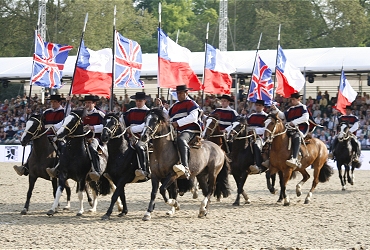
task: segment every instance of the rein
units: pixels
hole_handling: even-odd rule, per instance
[[[47,128],[45,131],[40,134],[38,134],[40,130],[41,132],[42,127],[42,123],[41,120],[38,119],[34,117],[29,118],[31,119],[38,122],[38,125],[36,129],[33,133],[27,130],[25,131],[27,134],[31,134],[32,136],[33,137],[29,140],[34,140],[39,138],[46,134],[51,127]]]
[[[209,124],[213,124],[211,123],[214,122],[214,126],[215,127],[211,128],[208,126],[206,126],[205,130],[209,129],[211,132],[210,131],[211,136],[209,137],[219,137],[224,135],[222,135],[212,136],[212,135],[217,127],[218,121],[216,118],[212,117],[208,117],[207,120],[210,119],[213,121]]]
[[[147,128],[152,132],[152,135],[149,137],[153,140],[166,137],[170,135],[171,135],[171,139],[173,142],[174,138],[173,133],[174,130],[172,125],[170,123],[170,131],[168,133],[161,135],[155,135],[155,134],[157,131],[159,127],[162,123],[163,122],[159,122],[155,127],[153,130],[150,126],[145,125],[144,129]]]
[[[72,138],[76,138],[83,137],[87,135],[91,132],[93,132],[93,137],[95,137],[95,132],[90,130],[83,134],[79,135],[72,135],[76,130],[78,127],[78,126],[82,124],[82,119],[79,115],[74,112],[71,112],[70,115],[73,115],[78,118],[78,120],[74,125],[72,128],[67,127],[69,126],[63,125],[61,126],[67,130],[68,130],[68,134],[65,136]]]
[[[265,130],[266,131],[270,133],[270,135],[266,140],[266,142],[272,142],[275,137],[276,139],[276,137],[284,134],[285,132],[286,134],[287,129],[285,126],[285,130],[281,132],[275,134],[277,126],[276,125],[275,123],[273,130],[272,131],[270,130],[266,127]],[[278,120],[277,122],[279,122]]]
[[[107,127],[105,127],[104,125],[103,130],[106,129],[110,135],[113,135],[109,138],[112,139],[114,139],[122,137],[126,132],[127,130],[127,128],[123,128],[120,122],[113,116],[110,116],[117,122],[113,125],[115,125],[113,129],[112,130]],[[123,130],[124,131],[120,134],[113,136],[115,134],[119,127],[121,127]]]

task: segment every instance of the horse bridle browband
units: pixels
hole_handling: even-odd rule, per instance
[[[50,128],[50,127],[45,130],[45,131],[40,134],[38,134],[39,130],[40,132],[42,128],[42,124],[41,120],[40,120],[35,117],[30,117],[30,121],[31,119],[38,122],[38,125],[36,129],[33,133],[28,130],[26,130],[24,131],[28,134],[31,134],[32,136],[30,140],[30,141],[33,140],[40,138],[42,136],[47,133]]]
[[[266,142],[272,142],[272,141],[274,138],[283,134],[286,133],[287,129],[285,126],[285,130],[276,134],[275,133],[277,126],[276,128],[276,123],[281,122],[278,120],[274,120],[276,121],[274,127],[272,131],[270,131],[266,126],[265,131],[266,131],[270,133],[270,135],[268,139],[266,139]]]
[[[113,139],[121,137],[126,133],[127,129],[128,128],[124,128],[122,133],[118,135],[115,135],[115,134],[117,131],[119,127],[123,128],[120,121],[115,117],[113,116],[109,116],[115,120],[114,126],[112,130],[109,128],[104,126],[103,129],[103,130],[106,129],[110,135],[110,139]]]

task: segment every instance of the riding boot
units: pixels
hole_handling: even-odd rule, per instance
[[[179,144],[178,146],[180,154],[181,161],[181,165],[174,165],[173,170],[174,168],[174,170],[178,176],[185,175],[186,178],[189,179],[191,174],[189,169],[188,166],[189,149],[188,145],[182,146],[182,148]]]
[[[259,168],[259,172],[262,173],[266,171],[267,169],[264,165],[263,167],[262,160],[262,155],[261,151],[259,147],[255,142],[253,145],[254,157],[256,166]]]
[[[353,157],[353,162],[355,163],[359,163],[359,158],[361,153],[360,152],[360,147],[356,140],[353,138],[351,138],[352,153]]]
[[[150,175],[148,171],[147,165],[147,153],[145,144],[140,141],[139,142],[135,144],[135,147],[138,159],[138,164],[139,162],[138,168],[135,172],[135,174],[138,178],[140,180],[146,180],[150,178]]]
[[[58,172],[57,167],[58,169],[59,163],[57,163],[57,165],[53,168],[46,168],[46,171],[51,178],[57,178]]]
[[[20,166],[14,165],[13,168],[19,176],[25,175],[26,176],[27,176],[29,172],[28,169],[28,162],[24,163],[26,164]]]
[[[286,161],[286,163],[288,166],[293,168],[300,167],[300,163],[297,157],[298,157],[299,150],[300,146],[300,137],[298,135],[294,135],[292,138],[292,150],[293,148],[292,158]]]
[[[335,149],[338,142],[338,141],[337,137],[335,137],[332,143],[329,151],[332,151],[330,152],[329,153],[328,158],[331,159],[333,159],[334,161],[335,156],[334,158],[335,153]]]
[[[100,164],[99,155],[96,149],[91,146],[91,144],[90,143],[89,148],[91,157],[92,165],[92,170],[89,174],[90,178],[94,181],[95,181],[99,180],[101,173]]]

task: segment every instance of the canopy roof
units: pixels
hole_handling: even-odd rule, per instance
[[[286,49],[284,52],[288,60],[302,71],[319,74],[333,74],[341,71],[342,65],[346,73],[366,73],[370,72],[370,47],[348,47],[346,48],[321,48],[299,49]],[[0,79],[4,78],[25,80],[30,78],[32,66],[32,57],[0,57]],[[226,53],[234,64],[237,74],[243,74],[250,75],[252,72],[256,51],[227,51]],[[143,64],[141,77],[157,77],[157,65],[158,61],[156,52],[151,54],[143,54],[142,60]],[[192,52],[190,65],[197,75],[203,75],[204,59],[204,52]],[[275,69],[276,54],[276,50],[260,50],[259,53],[262,59],[271,69]],[[69,56],[66,62],[63,72],[63,78],[72,78],[76,60],[76,56]]]

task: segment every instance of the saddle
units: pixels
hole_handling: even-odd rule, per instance
[[[192,148],[198,149],[202,147],[202,144],[203,140],[200,136],[196,135],[189,143],[189,147]]]

